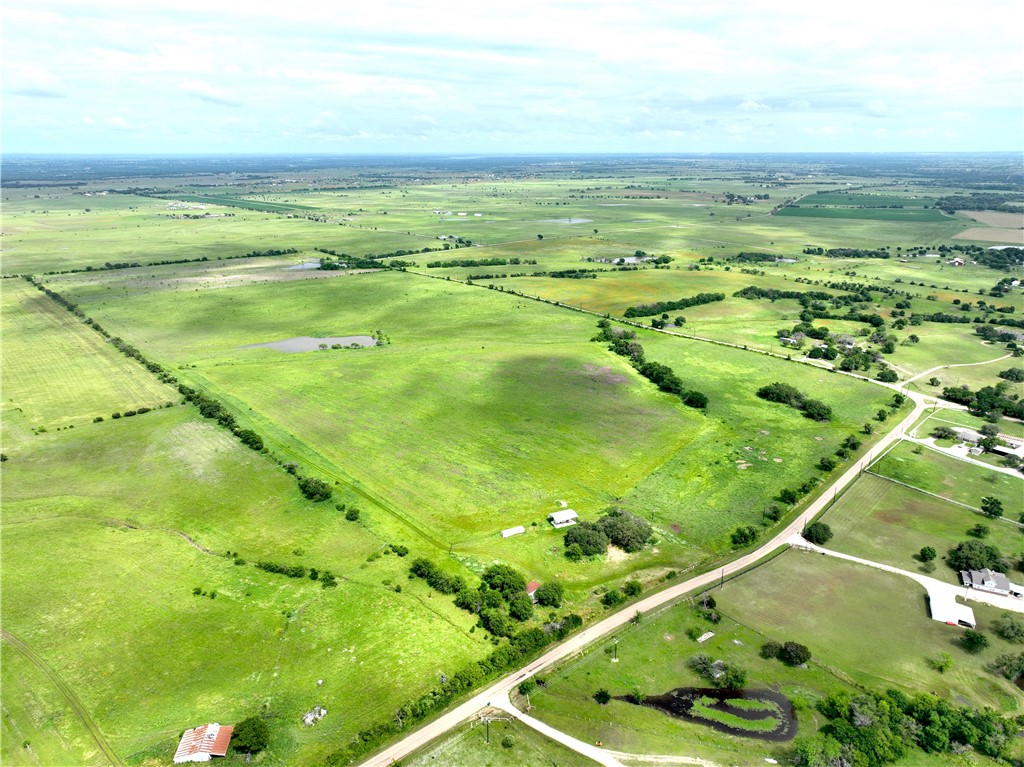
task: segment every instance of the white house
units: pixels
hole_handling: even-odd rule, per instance
[[[1024,597],[1024,587],[1011,583],[1006,575],[987,568],[979,570],[967,570],[959,572],[964,586],[981,591],[1007,596]]]
[[[566,509],[548,515],[548,521],[557,529],[575,525],[578,519],[578,515],[573,509]]]

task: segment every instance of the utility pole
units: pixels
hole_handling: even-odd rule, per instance
[[[619,640],[616,636],[613,640],[613,656],[612,663],[618,663],[617,652],[617,648]]]

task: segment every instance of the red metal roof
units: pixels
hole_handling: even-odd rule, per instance
[[[531,595],[539,588],[541,584],[536,581],[530,581],[527,585],[527,594]]]
[[[209,756],[225,756],[227,752],[234,727],[212,723],[185,731],[174,755],[174,762],[178,763],[198,761],[208,761]]]

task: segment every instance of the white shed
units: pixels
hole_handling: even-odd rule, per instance
[[[520,525],[515,527],[509,528],[501,531],[502,538],[506,538],[525,533],[525,527]]]
[[[561,528],[575,525],[578,519],[578,515],[573,509],[565,509],[548,515],[548,521],[556,528]]]

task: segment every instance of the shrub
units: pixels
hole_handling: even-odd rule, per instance
[[[937,556],[936,550],[930,546],[924,546],[919,553],[919,559],[923,562],[929,562],[934,560]]]
[[[966,629],[961,638],[961,646],[968,652],[972,654],[978,654],[984,650],[990,644],[988,639],[983,633],[970,629]]]
[[[246,429],[242,429],[237,432],[237,436],[242,443],[247,446],[256,451],[262,450],[264,446],[262,439],[256,432]]]
[[[631,597],[635,597],[641,594],[643,590],[642,584],[636,580],[631,580],[624,583],[623,590],[626,596]]]
[[[579,543],[574,543],[566,547],[565,556],[572,561],[580,561],[584,556],[582,548]]]
[[[535,593],[534,596],[539,605],[556,608],[560,607],[564,596],[564,590],[561,584],[556,581],[551,581],[540,586]]]
[[[270,731],[266,721],[259,717],[252,716],[235,725],[232,736],[231,743],[235,750],[247,753],[256,753],[264,750],[269,746]]]
[[[602,604],[608,607],[614,607],[619,605],[626,601],[626,597],[622,592],[617,589],[608,591],[604,594],[601,600]]]
[[[992,496],[986,496],[981,499],[981,509],[983,514],[990,518],[995,519],[1003,516],[1003,507],[1000,500]]]
[[[319,502],[327,500],[332,496],[332,488],[325,482],[317,478],[309,477],[299,477],[298,484],[300,490],[305,497],[315,502]]]
[[[981,539],[987,537],[990,531],[986,525],[979,523],[968,529],[967,534],[973,537]]]
[[[507,734],[502,738],[501,745],[503,748],[510,749],[515,746],[515,740],[513,736],[509,734]]]
[[[833,534],[830,528],[826,523],[820,522],[815,522],[803,529],[802,535],[808,541],[817,545],[822,545],[827,542],[832,538]]]
[[[360,516],[360,509],[352,507],[346,510],[345,515],[345,519],[349,521],[357,521]]]
[[[778,657],[782,649],[782,645],[780,643],[770,640],[762,645],[759,652],[760,656],[765,659],[773,659]]]
[[[786,642],[781,648],[777,656],[784,664],[792,666],[798,666],[806,663],[811,659],[812,655],[809,649],[804,645],[794,642]]]
[[[837,465],[837,461],[831,457],[827,456],[820,459],[818,465],[821,470],[825,472],[829,472],[833,470]]]
[[[993,629],[999,636],[1008,641],[1019,644],[1024,644],[1024,617],[1008,613],[1004,613],[993,623]]]
[[[523,695],[528,695],[536,688],[537,684],[536,680],[532,676],[519,684],[518,689],[519,693]]]
[[[507,637],[513,635],[515,628],[513,622],[502,610],[494,608],[481,611],[480,618],[484,628],[492,634],[501,637]]]
[[[595,692],[593,697],[596,702],[601,705],[606,705],[610,702],[611,696],[607,689],[602,688]]]
[[[757,540],[758,533],[757,529],[751,525],[737,527],[730,536],[733,546],[738,547],[742,547],[750,544]]]
[[[524,591],[514,596],[509,603],[509,613],[512,618],[521,622],[528,620],[533,616],[533,604],[531,599]]]

